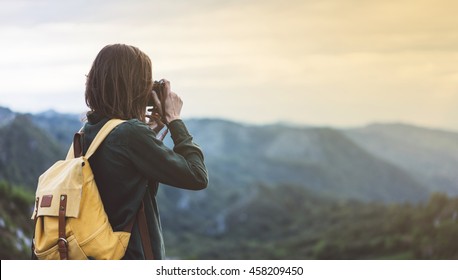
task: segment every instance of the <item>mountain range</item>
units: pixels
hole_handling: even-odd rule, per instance
[[[203,196],[180,191],[176,196],[181,198],[181,205],[187,205],[189,199],[206,199],[207,195],[220,197],[224,200],[233,196],[248,197],[254,193],[254,185],[276,186],[280,184],[298,185],[323,195],[340,199],[355,199],[365,201],[398,202],[414,202],[426,200],[430,193],[439,191],[452,195],[458,194],[458,140],[458,133],[419,127],[403,124],[375,124],[353,129],[342,129],[327,127],[299,127],[280,124],[263,126],[243,124],[219,119],[192,119],[184,121],[195,140],[203,149],[210,176],[210,186]],[[38,176],[55,161],[64,157],[74,133],[82,127],[81,116],[50,111],[37,114],[17,114],[6,108],[0,108],[0,179],[34,189]],[[173,147],[169,136],[165,141],[166,145]]]
[[[454,171],[458,168],[458,133],[403,124],[374,124],[359,128],[343,129],[328,127],[301,127],[282,124],[262,125],[250,125],[218,119],[189,119],[185,122],[196,143],[202,147],[210,178],[209,188],[199,192],[184,191],[166,186],[160,186],[158,197],[166,237],[173,243],[178,239],[176,232],[186,231],[193,239],[203,235],[217,237],[233,231],[240,220],[253,218],[252,212],[261,215],[262,205],[284,205],[283,210],[277,209],[276,214],[283,215],[277,219],[282,220],[289,200],[293,205],[306,200],[311,205],[333,205],[339,201],[343,203],[380,203],[384,204],[403,203],[425,203],[433,192],[440,192],[453,196],[458,195],[458,178]],[[33,191],[39,175],[55,161],[64,157],[74,133],[82,127],[81,116],[50,111],[38,114],[19,114],[0,106],[0,179]],[[171,139],[167,137],[165,144],[172,147]],[[282,203],[275,200],[283,197]],[[191,218],[185,213],[194,213]],[[268,214],[261,219],[270,219]],[[178,255],[183,253],[173,251]]]

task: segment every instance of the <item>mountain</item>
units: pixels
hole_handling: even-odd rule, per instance
[[[411,202],[426,201],[430,193],[422,181],[416,179],[406,171],[380,158],[360,147],[342,132],[331,128],[302,128],[280,125],[258,126],[244,125],[223,120],[186,120],[187,127],[204,151],[206,163],[209,170],[210,182],[207,190],[195,193],[162,186],[158,193],[164,227],[176,232],[194,231],[194,225],[198,224],[200,229],[195,233],[213,236],[218,236],[230,230],[230,217],[263,196],[263,190],[270,189],[274,192],[291,191],[280,186],[291,185],[301,189],[304,195],[310,194],[333,200],[351,200],[387,202]],[[186,213],[194,213],[192,220],[187,217]],[[165,142],[171,147],[170,139]],[[270,203],[277,204],[273,198]]]
[[[343,132],[358,145],[379,158],[396,165],[405,170],[418,180],[423,182],[430,192],[443,192],[453,195],[458,195],[458,133],[456,132],[425,128],[404,124],[374,124],[361,128],[350,129]]]
[[[335,197],[346,199],[352,198],[368,201],[372,200],[389,202],[400,201],[417,201],[426,199],[429,193],[422,182],[412,177],[409,173],[363,149],[340,131],[332,128],[297,128],[280,125],[258,126],[250,126],[219,120],[190,120],[186,122],[196,142],[203,147],[211,178],[215,178],[215,184],[231,188],[246,189],[256,184],[277,185],[283,183],[303,186],[308,189]]]
[[[12,120],[0,128],[0,180],[5,180],[13,184],[25,186],[31,190],[35,190],[39,175],[52,165],[56,160],[61,159],[64,155],[64,151],[60,148],[55,139],[33,124],[32,120],[28,115],[16,114]]]
[[[64,150],[67,150],[70,146],[73,140],[73,135],[81,128],[83,124],[82,119],[79,115],[75,114],[63,114],[52,110],[49,110],[44,112],[32,115],[29,116],[33,121],[33,123],[45,131],[46,133],[54,138]]]
[[[226,197],[233,195],[249,196],[253,192],[250,187],[257,184],[276,185],[284,183],[302,186],[307,189],[338,198],[388,202],[425,200],[430,192],[439,190],[454,194],[455,173],[451,170],[458,165],[458,153],[453,153],[457,148],[457,135],[451,132],[430,131],[419,128],[417,134],[406,132],[418,138],[412,146],[402,139],[402,132],[384,132],[373,127],[345,131],[324,127],[292,127],[285,125],[254,126],[213,119],[186,120],[188,127],[197,143],[202,146],[210,173],[210,187],[215,186],[221,187],[217,194]],[[79,116],[49,111],[33,115],[20,115],[3,108],[2,112],[10,118],[9,123],[1,128],[0,144],[2,148],[0,163],[6,166],[0,172],[0,178],[5,178],[16,184],[31,184],[35,181],[29,177],[38,176],[45,166],[63,157],[71,142],[72,137],[82,124]],[[446,187],[437,187],[439,181],[446,182]],[[425,169],[435,162],[441,162],[433,168]],[[26,167],[28,162],[30,167],[22,171],[16,166]],[[443,143],[439,146],[427,143]],[[169,136],[166,144],[171,145]],[[426,139],[423,143],[418,139]]]
[[[1,127],[8,124],[9,123],[13,120],[16,114],[8,108],[2,107],[0,105],[0,127]]]
[[[37,114],[22,114],[13,112],[7,108],[0,107],[0,180],[5,180],[16,185],[22,185],[33,190],[36,186],[38,177],[57,160],[64,158],[73,138],[74,133],[80,129],[83,124],[77,115],[69,114],[62,114],[51,110]]]

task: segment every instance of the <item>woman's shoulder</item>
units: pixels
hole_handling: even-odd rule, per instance
[[[130,119],[120,124],[112,131],[107,139],[110,142],[117,142],[121,144],[129,144],[131,139],[136,139],[141,138],[148,135],[152,133],[147,125],[137,119]]]
[[[117,134],[124,134],[128,135],[133,133],[136,134],[140,133],[142,134],[151,132],[148,126],[143,122],[137,119],[129,119],[131,120],[127,120],[119,125],[118,126],[113,132]]]
[[[132,129],[136,129],[145,130],[143,129],[149,130],[149,127],[143,122],[137,119],[128,119],[130,120],[126,120],[126,121],[120,125],[125,125],[123,126]]]

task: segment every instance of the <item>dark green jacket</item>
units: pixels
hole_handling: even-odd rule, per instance
[[[205,188],[209,182],[202,151],[193,141],[184,124],[181,120],[175,120],[168,125],[174,144],[173,150],[167,148],[145,124],[136,119],[131,119],[117,126],[107,137],[95,153],[89,160],[107,214],[114,231],[121,231],[135,216],[143,198],[154,257],[159,260],[165,258],[165,253],[158,207],[155,196],[157,191],[158,183],[161,183],[185,189],[198,190]],[[109,119],[100,117],[96,113],[88,114],[88,122],[84,125],[83,153],[85,153],[97,133]],[[140,236],[136,222],[133,227],[131,238],[124,259],[144,259]]]

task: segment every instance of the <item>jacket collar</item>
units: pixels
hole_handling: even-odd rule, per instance
[[[89,123],[93,125],[98,123],[106,118],[107,117],[103,116],[95,111],[89,111],[87,114],[87,119]]]

